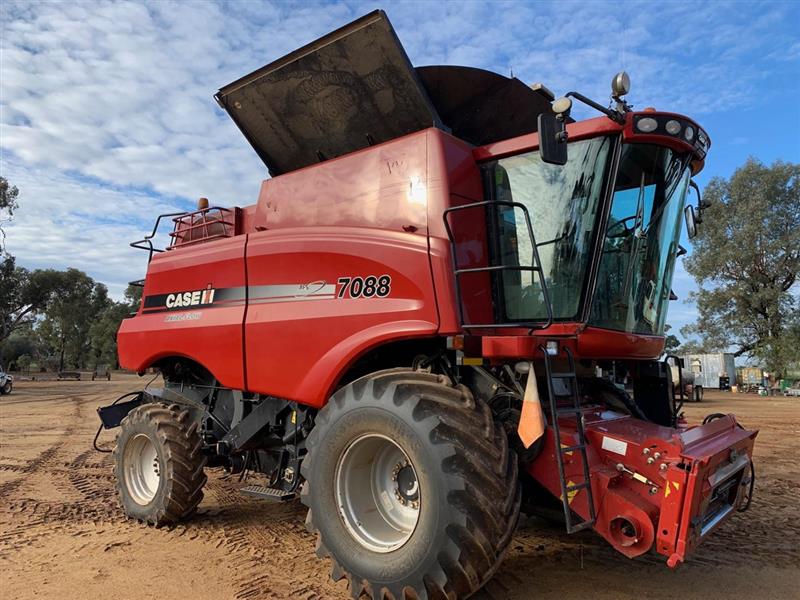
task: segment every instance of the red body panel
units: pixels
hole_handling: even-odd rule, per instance
[[[143,371],[163,357],[180,356],[191,358],[210,369],[221,384],[237,389],[245,388],[242,340],[242,324],[245,312],[245,302],[231,301],[200,310],[190,308],[177,312],[158,310],[150,313],[146,307],[134,318],[123,320],[118,335],[119,360],[123,367],[136,371]],[[245,281],[244,259],[246,236],[236,236],[155,255],[150,263],[143,293],[144,298],[188,290],[201,290],[210,284],[216,288],[234,288],[242,286]]]
[[[438,318],[425,236],[399,232],[392,233],[362,228],[316,227],[312,229],[278,229],[252,234],[247,247],[247,268],[251,293],[245,328],[245,343],[247,362],[247,389],[299,401],[314,406],[322,406],[341,372],[365,351],[389,340],[433,335],[437,332]],[[339,298],[343,286],[336,283],[341,276],[384,276],[391,276],[391,294],[385,298]],[[261,286],[274,286],[295,283],[310,284],[311,291],[320,288],[312,282],[325,282],[333,295],[258,298],[254,290]]]
[[[654,545],[659,553],[668,556],[670,566],[676,566],[709,533],[734,512],[741,500],[756,432],[740,429],[731,415],[705,425],[682,430],[665,427],[606,410],[587,409],[583,414],[588,445],[587,449],[597,521],[594,528],[618,550],[630,557],[641,555]],[[560,491],[552,430],[548,427],[543,451],[530,467],[530,473],[558,498]],[[581,456],[576,452],[566,454],[565,473],[568,481],[580,484],[583,480]],[[563,446],[577,444],[575,418],[561,418],[560,423]],[[580,489],[569,501],[571,509],[584,518],[588,517],[587,493]],[[727,482],[731,485],[730,506],[711,505],[712,494]],[[622,519],[632,524],[636,536],[625,536],[619,527]],[[620,471],[617,465],[623,465],[627,471]],[[633,477],[628,471],[635,472],[639,479]]]

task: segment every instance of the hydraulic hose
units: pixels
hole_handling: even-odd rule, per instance
[[[114,450],[99,447],[97,443],[100,434],[103,428],[103,424],[102,421],[99,427],[93,440],[93,446],[96,451],[103,453],[110,453]],[[138,392],[130,392],[123,395],[118,398],[112,402],[110,406],[116,405],[120,401],[126,398],[139,395],[142,392],[136,391]]]

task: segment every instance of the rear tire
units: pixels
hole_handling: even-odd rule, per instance
[[[189,411],[178,406],[159,403],[148,403],[135,408],[123,420],[114,453],[116,485],[123,510],[128,517],[156,526],[177,522],[191,515],[196,509],[203,497],[203,487],[207,480],[204,470],[206,458],[202,453],[202,442],[199,436],[197,423],[191,420]]]
[[[0,395],[7,395],[11,393],[13,388],[12,382],[11,381],[7,381],[0,389]]]
[[[695,402],[701,402],[703,399],[703,388],[700,386],[695,386],[693,390],[693,393]]]
[[[503,426],[496,424],[487,405],[463,386],[453,388],[445,377],[396,368],[366,376],[339,390],[319,413],[307,443],[309,453],[301,466],[305,482],[300,500],[309,508],[307,527],[318,534],[317,555],[333,559],[332,579],[349,579],[351,595],[357,599],[362,592],[374,600],[460,600],[468,597],[485,584],[498,568],[518,521],[520,506],[517,457],[509,448]]]

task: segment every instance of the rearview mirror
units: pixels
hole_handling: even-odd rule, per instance
[[[685,207],[684,213],[686,225],[687,234],[689,239],[693,239],[697,234],[697,221],[695,211],[693,205],[689,205]]]
[[[542,161],[546,163],[560,165],[566,164],[568,158],[567,151],[567,140],[566,121],[569,115],[572,103],[568,97],[557,99],[552,105],[553,113],[541,113],[538,117],[539,152]]]
[[[565,125],[563,120],[559,119],[557,115],[550,113],[541,113],[538,118],[539,153],[542,161],[546,163],[558,165],[565,165],[568,159],[567,150],[567,139]]]

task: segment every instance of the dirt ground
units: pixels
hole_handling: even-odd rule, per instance
[[[154,598],[231,599],[326,599],[350,598],[344,581],[334,584],[328,579],[329,563],[315,559],[313,538],[304,529],[305,512],[299,502],[278,505],[239,496],[237,483],[212,470],[199,514],[191,521],[173,528],[156,530],[124,520],[117,506],[109,455],[96,453],[90,446],[97,424],[95,408],[142,384],[134,376],[116,376],[113,382],[19,382],[12,395],[0,398],[0,597],[4,600],[42,598],[72,599],[99,598],[110,600]],[[734,412],[744,424],[761,430],[756,443],[757,493],[750,511],[730,519],[687,563],[673,572],[659,555],[630,560],[619,555],[591,531],[567,537],[558,527],[531,519],[522,523],[503,566],[476,599],[581,598],[800,598],[800,466],[800,400],[707,392],[704,402],[687,406],[686,413],[693,422],[712,412]]]

